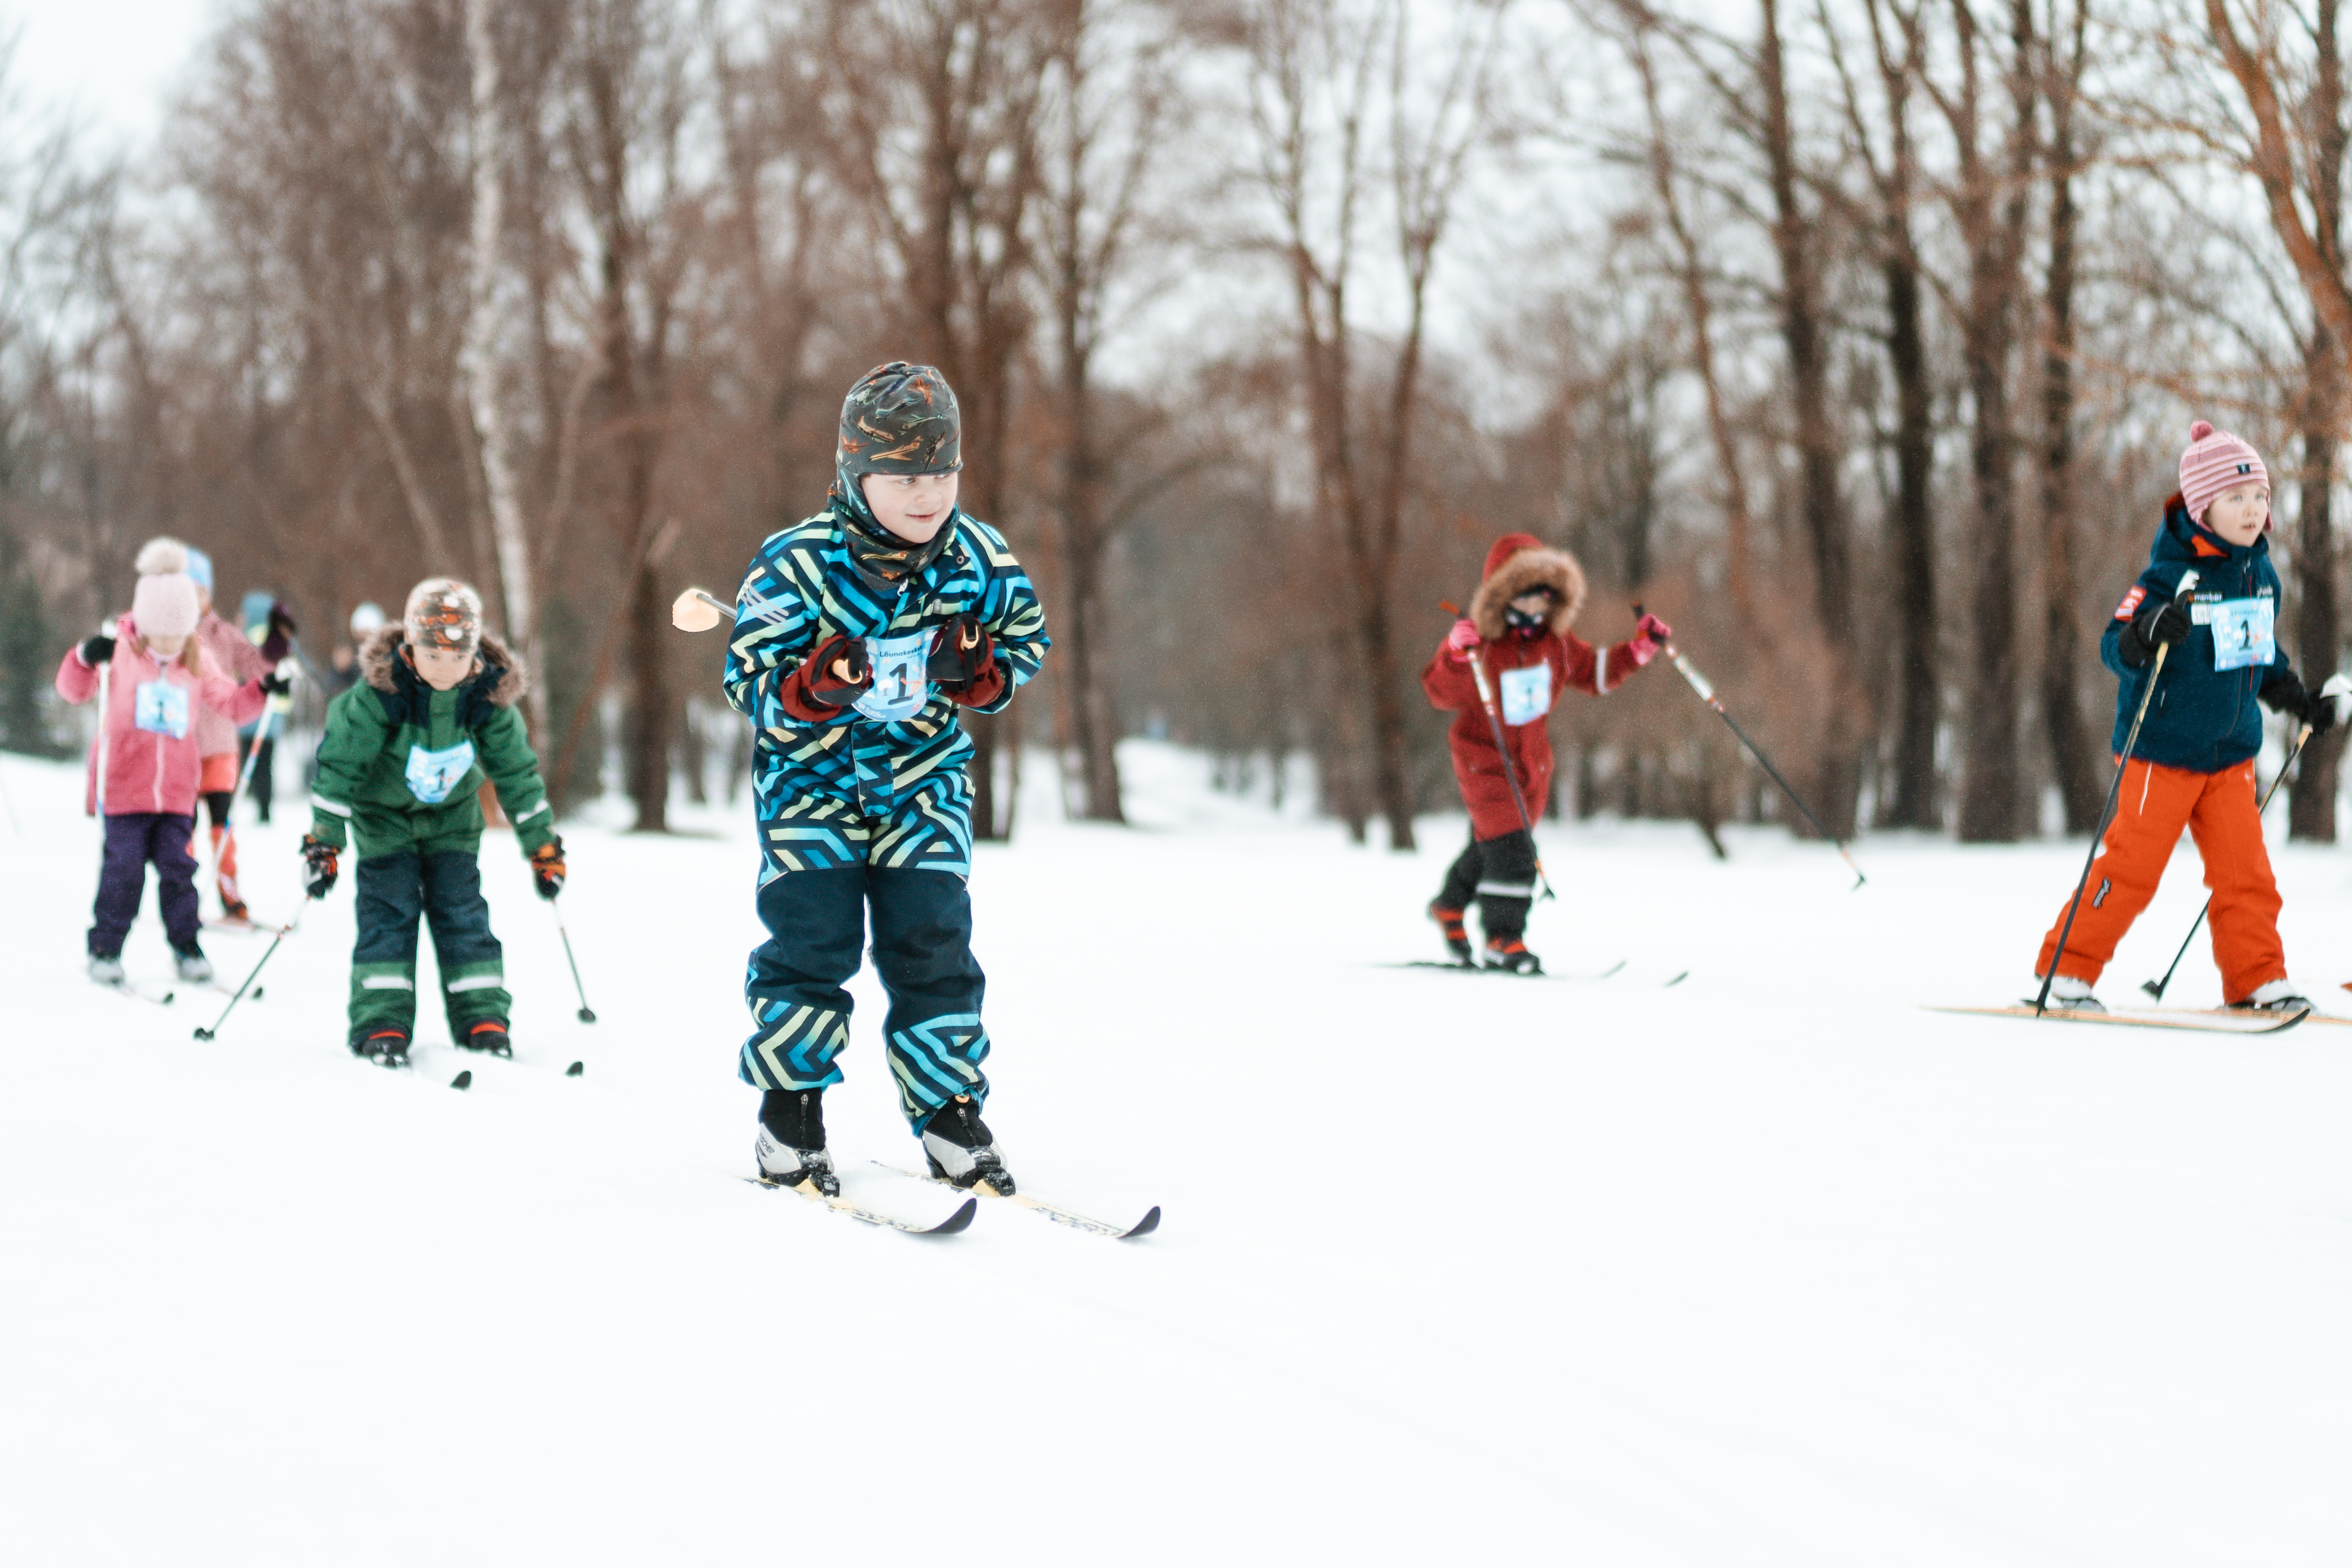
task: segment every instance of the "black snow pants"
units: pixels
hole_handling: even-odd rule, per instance
[[[1518,828],[1483,842],[1474,837],[1449,868],[1436,901],[1440,907],[1465,910],[1475,897],[1478,904],[1482,928],[1489,942],[1522,938],[1536,889],[1537,853],[1531,833]]]

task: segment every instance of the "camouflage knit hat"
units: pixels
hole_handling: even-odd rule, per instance
[[[941,374],[933,367],[894,361],[866,373],[846,395],[841,414],[838,466],[845,481],[870,473],[913,475],[949,472],[960,469],[960,412],[955,395]]]
[[[482,602],[476,590],[457,580],[438,576],[418,584],[408,595],[403,619],[406,641],[413,649],[474,653],[478,647],[482,627]]]

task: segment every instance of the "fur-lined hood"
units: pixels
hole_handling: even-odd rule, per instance
[[[1553,636],[1567,634],[1586,596],[1586,583],[1580,565],[1569,552],[1530,542],[1528,546],[1517,549],[1489,572],[1472,599],[1468,614],[1481,637],[1493,642],[1506,636],[1506,612],[1511,600],[1534,588],[1549,585],[1557,595],[1549,627]]]
[[[530,689],[527,668],[496,636],[484,628],[480,636],[478,661],[485,669],[498,670],[498,679],[486,693],[488,701],[498,707],[513,707]],[[396,655],[404,639],[404,626],[393,622],[373,634],[359,650],[358,662],[362,679],[369,687],[389,695],[399,695],[399,684],[395,666]]]

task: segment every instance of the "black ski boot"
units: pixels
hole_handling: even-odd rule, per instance
[[[1536,974],[1541,973],[1540,960],[1527,948],[1520,938],[1514,936],[1506,938],[1489,937],[1486,947],[1485,967],[1522,974]]]
[[[820,1089],[771,1089],[764,1094],[759,1116],[760,1129],[754,1148],[761,1181],[775,1185],[787,1186],[809,1185],[825,1197],[837,1197],[841,1188],[826,1147]]]
[[[937,1110],[924,1125],[921,1139],[932,1175],[965,1190],[983,1182],[999,1195],[1013,1196],[1015,1184],[976,1106],[966,1097],[958,1097]]]
[[[1448,953],[1454,963],[1464,967],[1474,967],[1476,963],[1465,924],[1465,910],[1444,907],[1440,902],[1433,901],[1428,907],[1428,914],[1440,927]]]
[[[355,1056],[387,1068],[400,1068],[409,1065],[409,1035],[396,1028],[383,1028],[352,1038],[351,1048]]]
[[[462,1049],[488,1054],[505,1058],[512,1058],[510,1036],[506,1023],[501,1020],[482,1020],[474,1024],[467,1033],[454,1042]]]

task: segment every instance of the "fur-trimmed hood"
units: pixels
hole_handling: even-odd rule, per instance
[[[1496,553],[1514,540],[1525,540],[1525,544],[1508,552],[1501,562],[1493,564],[1473,597],[1468,615],[1482,638],[1494,642],[1506,635],[1506,612],[1511,600],[1535,588],[1549,585],[1557,595],[1548,628],[1553,636],[1567,634],[1586,596],[1585,578],[1579,564],[1567,552],[1545,546],[1528,535],[1515,535],[1498,542]]]
[[[497,678],[484,694],[492,706],[513,707],[529,689],[529,674],[523,664],[496,636],[486,629],[481,632],[478,660],[484,672],[495,671]],[[401,695],[400,667],[395,655],[404,640],[404,627],[396,623],[385,625],[369,637],[359,648],[358,664],[364,683],[380,692],[394,696]],[[416,680],[413,669],[407,671],[410,680]]]

